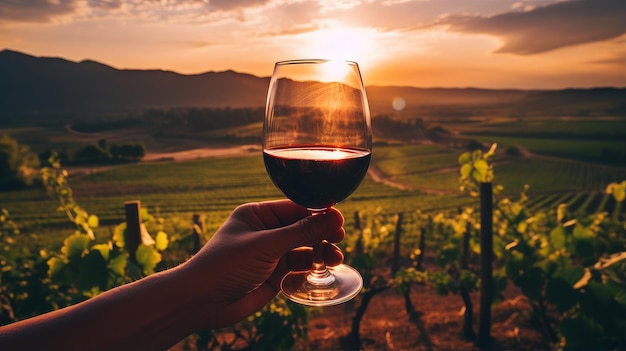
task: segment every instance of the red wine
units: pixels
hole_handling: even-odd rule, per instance
[[[270,177],[278,189],[294,202],[310,209],[317,210],[328,208],[345,199],[356,189],[363,179],[367,171],[372,153],[368,150],[317,146],[304,146],[277,148],[264,150],[263,155],[266,169]]]

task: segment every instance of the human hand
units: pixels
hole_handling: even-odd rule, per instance
[[[313,261],[312,248],[303,246],[311,246],[326,240],[323,245],[323,257],[327,265],[332,266],[340,264],[344,258],[341,252],[334,244],[343,240],[345,233],[343,228],[344,218],[338,210],[330,209],[325,213],[314,216],[306,209],[287,200],[244,204],[236,209],[208,242],[185,266],[193,271],[198,281],[194,288],[206,292],[211,311],[204,316],[206,320],[201,323],[211,328],[217,328],[233,324],[261,308],[278,293],[281,279],[290,271],[305,271],[311,269]]]

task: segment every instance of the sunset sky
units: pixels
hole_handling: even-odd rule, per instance
[[[545,89],[572,87],[612,86],[626,87],[626,0],[275,0],[0,0],[0,49],[11,49],[32,55],[61,57],[74,61],[90,59],[121,69],[162,69],[188,74],[231,69],[260,76],[270,76],[275,61],[298,58],[343,58],[357,61],[361,66],[366,85],[403,85],[425,87],[463,87]]]

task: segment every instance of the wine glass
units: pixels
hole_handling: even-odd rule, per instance
[[[349,196],[359,185],[367,173],[371,156],[372,135],[369,107],[359,68],[357,62],[325,60],[293,60],[277,62],[270,80],[263,131],[263,156],[266,169],[275,186],[290,200],[310,210],[313,215],[321,213]],[[353,268],[344,264],[327,268],[322,259],[322,242],[313,247],[314,263],[310,272],[291,272],[281,281],[281,289],[289,299],[302,304],[314,306],[324,306],[340,304],[353,298],[359,293],[363,285],[361,275]]]

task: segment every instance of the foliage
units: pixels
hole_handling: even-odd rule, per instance
[[[39,161],[35,153],[31,152],[29,146],[21,145],[16,140],[5,134],[0,136],[0,190],[5,189],[14,189],[32,185],[37,177],[39,166]]]
[[[531,306],[531,321],[553,338],[555,345],[568,350],[584,349],[592,343],[599,348],[623,348],[624,312],[625,270],[624,222],[618,222],[620,207],[616,206],[612,217],[602,213],[608,195],[567,193],[554,195],[546,194],[530,197],[526,186],[520,196],[495,198],[494,229],[494,248],[497,259],[496,290],[501,287],[505,277],[520,288]],[[344,244],[348,262],[357,267],[374,286],[394,286],[402,293],[408,284],[427,282],[440,293],[457,293],[461,287],[474,290],[479,285],[471,258],[468,268],[462,268],[462,233],[470,233],[470,256],[480,252],[475,237],[479,229],[474,204],[459,197],[418,196],[413,192],[396,190],[367,180],[350,200],[340,205],[345,213],[354,208],[359,210],[362,229],[346,237]],[[167,204],[178,212],[169,214],[174,219],[190,210],[210,212],[209,227],[219,225],[235,204],[244,200],[253,201],[277,197],[274,187],[266,186],[267,179],[261,164],[256,158],[238,158],[169,165],[156,172],[154,166],[127,167],[81,179],[83,189],[98,186],[95,191],[118,187],[148,188],[145,197],[158,207]],[[53,254],[30,247],[20,247],[3,240],[3,254],[1,283],[2,323],[11,312],[22,317],[70,303],[68,297],[77,298],[76,292],[46,276],[46,260],[63,257],[63,252]],[[291,345],[289,340],[306,334],[305,319],[296,310],[291,316],[279,301],[261,311],[260,319],[248,319],[234,329],[240,339],[262,346],[264,336],[272,339],[282,333],[287,340],[274,340],[275,345]],[[70,199],[60,205],[76,227],[76,232],[66,238],[67,259],[78,251],[92,262],[108,250],[111,256],[124,252],[114,239],[98,238],[95,231],[98,227],[89,214],[80,212],[69,187],[58,190]],[[423,161],[440,159],[449,155],[434,148],[404,146],[384,149],[379,155],[387,156],[384,171],[391,170],[399,176],[423,177],[427,167],[440,168],[441,164],[432,165],[418,164]],[[415,211],[409,215],[403,236],[402,266],[390,280],[388,271],[398,211],[418,204],[429,212]],[[474,183],[494,177],[489,157],[480,151],[462,157],[466,178]],[[607,173],[597,173],[594,168],[572,163],[550,162],[560,168],[559,173],[552,176],[557,182],[568,183],[561,178],[563,172],[573,174],[581,183],[591,179],[594,187],[607,177]],[[83,199],[95,205],[98,213],[114,217],[115,211],[105,210],[124,199],[105,194]],[[144,218],[148,233],[158,233],[175,220],[169,218],[165,222],[155,216],[154,221]],[[609,184],[605,191],[624,206],[624,182]],[[435,258],[436,268],[425,271],[417,269],[417,260],[428,253]],[[416,243],[423,234],[428,239],[428,248],[423,252]],[[16,238],[23,234],[2,230],[3,238]],[[158,176],[158,185],[140,182],[149,173],[153,182]],[[143,276],[151,271],[147,265],[134,273]],[[122,224],[116,230],[115,238],[124,237]],[[78,295],[82,299],[98,292],[89,290]],[[167,241],[176,239],[181,244],[185,239],[174,233]],[[221,339],[218,344],[225,350],[230,344]],[[528,180],[524,174],[513,174],[521,181]],[[96,240],[86,239],[90,228]],[[184,192],[194,193],[192,197],[181,197]],[[36,296],[38,289],[49,297]],[[153,241],[163,243],[158,234]],[[55,181],[62,183],[68,181],[66,177]],[[43,267],[43,276],[35,273]],[[152,265],[154,271],[163,267]]]
[[[60,161],[53,155],[49,161],[51,166],[42,168],[42,180],[49,193],[57,198],[60,204],[58,210],[66,214],[68,218],[76,227],[76,231],[65,239],[60,252],[50,257],[47,262],[49,267],[48,274],[53,281],[62,284],[69,285],[83,296],[88,297],[95,296],[102,292],[130,281],[155,272],[155,267],[162,260],[159,251],[166,250],[168,242],[166,233],[159,231],[155,241],[147,231],[145,224],[142,224],[141,237],[142,242],[135,253],[136,261],[130,260],[128,253],[125,249],[126,224],[122,223],[116,227],[112,240],[104,243],[97,243],[94,231],[99,225],[98,217],[90,214],[75,202],[72,190],[68,183],[68,172],[61,168]],[[142,216],[144,221],[152,222],[156,219],[143,210]]]
[[[58,287],[50,282],[46,275],[47,266],[43,256],[44,250],[38,251],[36,247],[25,246],[18,243],[21,237],[27,236],[26,240],[38,241],[36,236],[21,233],[17,225],[9,217],[9,212],[3,208],[0,217],[0,325],[11,323],[20,319],[52,310],[67,303],[63,294]]]
[[[500,269],[496,270],[491,288],[496,296],[504,289],[508,280],[518,286],[529,301],[531,308],[531,319],[561,350],[608,349],[623,349],[626,345],[626,336],[622,335],[626,327],[626,253],[625,226],[603,212],[589,214],[568,212],[566,204],[559,204],[556,208],[542,207],[530,210],[527,185],[517,201],[505,197],[496,201],[493,223],[495,229],[494,250]],[[434,215],[420,215],[421,235],[428,234],[438,247],[434,259],[441,270],[417,271],[414,266],[400,270],[396,276],[397,281],[404,284],[419,283],[426,280],[441,294],[462,293],[476,289],[480,283],[474,269],[468,263],[468,254],[481,252],[478,241],[471,233],[480,230],[480,224],[471,205],[456,213],[441,213]],[[495,149],[495,144],[485,155],[479,150],[461,155],[461,189],[473,196],[477,195],[478,184],[494,180],[493,166],[487,162]],[[607,191],[618,201],[624,201],[625,182],[609,184]],[[418,249],[412,259],[425,253]]]
[[[435,254],[435,260],[441,271],[429,273],[428,278],[430,283],[439,294],[446,295],[451,293],[457,294],[462,291],[471,292],[476,290],[478,286],[478,279],[477,268],[469,266],[469,255],[480,253],[478,238],[480,226],[477,222],[472,207],[467,207],[458,214],[451,214],[447,216],[442,213],[437,214],[432,218],[430,232],[438,239],[436,244],[440,247]],[[464,240],[467,240],[467,246],[464,245]]]
[[[354,234],[346,238],[345,249],[348,264],[352,266],[362,274],[364,282],[364,286],[365,290],[388,285],[388,279],[383,272],[376,270],[382,266],[388,266],[391,256],[387,253],[392,252],[393,239],[395,232],[395,224],[397,220],[397,216],[386,215],[382,213],[380,208],[373,211],[359,211],[354,214],[358,219],[359,223]]]
[[[478,149],[471,152],[466,152],[460,155],[458,161],[461,166],[460,171],[460,189],[462,192],[466,190],[469,191],[472,196],[477,196],[478,184],[492,182],[494,178],[493,166],[487,161],[494,155],[497,144],[493,144],[489,150],[485,153]]]
[[[621,202],[625,200],[626,198],[626,180],[623,180],[625,181],[611,183],[607,186],[606,191],[609,194],[613,195],[616,201]]]
[[[292,350],[299,340],[306,339],[308,331],[308,323],[309,307],[291,302],[281,295],[279,295],[259,311],[249,316],[244,320],[229,328],[235,338],[225,337],[213,330],[203,330],[196,333],[196,346],[198,350],[239,350],[243,349],[258,350]]]
[[[503,269],[514,284],[519,286],[532,305],[532,317],[554,342],[558,342],[566,350],[583,350],[591,347],[604,349],[623,348],[626,344],[626,339],[622,332],[626,326],[626,300],[624,296],[626,264],[626,243],[623,230],[615,222],[608,219],[605,212],[572,219],[565,205],[553,210],[547,210],[531,213],[524,205],[526,197],[522,195],[520,201],[502,200],[498,203],[495,224],[498,228],[496,254],[503,263]]]

